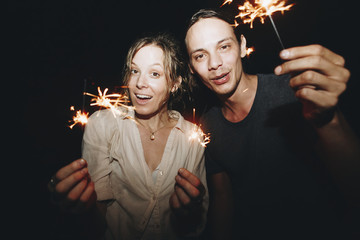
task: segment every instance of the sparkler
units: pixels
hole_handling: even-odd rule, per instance
[[[88,121],[88,114],[90,113],[86,113],[81,110],[77,110],[79,111],[76,111],[76,115],[74,116],[72,120],[73,122],[74,123],[70,125],[69,128],[72,129],[76,124],[80,124],[84,126]],[[70,110],[75,111],[75,109],[73,105],[72,107],[71,105]]]
[[[106,94],[108,90],[108,88],[105,89],[102,93],[99,86],[98,89],[98,96],[93,94],[87,93],[83,93],[87,95],[94,97],[91,101],[94,102],[89,105],[92,106],[97,106],[107,108],[109,108],[112,112],[115,118],[117,117],[115,116],[123,113],[121,111],[116,108],[120,106],[127,108],[128,109],[134,109],[134,107],[133,106],[129,106],[124,104],[129,102],[128,98],[126,95],[114,93],[115,94]]]
[[[192,140],[198,141],[204,148],[210,141],[210,134],[206,134],[201,130],[200,125],[194,124],[193,128],[189,137],[189,141],[194,141]],[[195,108],[193,108],[193,122],[195,122]]]
[[[274,29],[282,48],[285,49],[276,26],[271,15],[276,12],[281,12],[282,14],[286,11],[290,10],[290,8],[295,4],[286,5],[285,1],[277,0],[255,0],[254,5],[247,0],[243,5],[238,6],[239,14],[234,17],[237,18],[241,18],[244,24],[250,24],[250,28],[253,28],[253,23],[256,18],[259,18],[260,22],[264,24],[266,16],[268,16]],[[225,2],[221,6],[225,5],[226,3],[230,4],[232,1],[225,0]],[[237,27],[238,25],[235,19],[236,24],[232,25]]]

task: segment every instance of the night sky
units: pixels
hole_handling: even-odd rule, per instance
[[[6,28],[9,32],[6,38],[10,40],[6,50],[10,53],[7,62],[11,64],[8,69],[12,72],[9,82],[14,85],[11,92],[20,101],[16,108],[10,105],[9,115],[15,113],[20,117],[18,123],[10,125],[13,129],[11,139],[15,146],[14,150],[21,163],[20,171],[28,176],[22,186],[15,188],[19,201],[29,212],[24,210],[22,220],[18,222],[19,215],[15,216],[14,223],[24,225],[26,233],[39,239],[49,239],[57,214],[49,203],[49,197],[46,191],[46,184],[52,174],[60,167],[80,157],[82,132],[81,126],[75,126],[72,131],[68,126],[73,113],[69,109],[73,104],[78,110],[83,104],[83,79],[87,79],[87,91],[96,94],[96,86],[109,87],[110,91],[121,84],[121,73],[126,52],[134,39],[147,34],[166,31],[172,33],[179,41],[183,42],[187,22],[191,15],[201,8],[218,8],[223,0],[197,0],[167,1],[162,0],[120,1],[64,1],[8,1],[7,8]],[[355,13],[358,7],[355,1],[315,0],[286,1],[297,5],[284,14],[276,13],[273,17],[285,46],[287,47],[317,43],[321,44],[346,58],[346,65],[352,74],[347,90],[341,97],[340,107],[357,133],[360,132],[358,111],[360,84],[359,49],[360,39],[358,31],[360,21]],[[255,46],[255,52],[243,62],[248,73],[270,73],[280,62],[278,55],[281,48],[268,18],[263,25],[255,21],[253,30],[247,25],[239,25],[247,40],[249,46]],[[235,0],[232,5],[223,7],[230,15],[235,16],[237,3],[243,2]],[[86,97],[86,110],[92,112],[96,109],[89,106],[90,97]],[[20,113],[16,111],[20,105]],[[203,98],[196,101],[204,102]],[[38,220],[32,220],[35,215]]]

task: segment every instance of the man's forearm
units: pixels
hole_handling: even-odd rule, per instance
[[[360,141],[347,122],[341,112],[338,109],[335,113],[334,118],[327,124],[321,127],[315,128],[318,134],[317,148],[319,153],[332,175],[334,179],[350,203],[356,206],[360,206]]]

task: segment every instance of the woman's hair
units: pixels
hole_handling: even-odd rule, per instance
[[[158,47],[163,50],[164,60],[164,70],[166,78],[168,82],[169,92],[170,96],[168,102],[168,108],[169,110],[174,108],[174,106],[184,108],[183,98],[185,98],[184,94],[190,98],[190,92],[194,86],[194,80],[190,76],[189,72],[188,67],[180,50],[180,45],[172,36],[167,33],[162,33],[151,36],[144,37],[137,40],[133,43],[128,51],[123,72],[123,79],[124,85],[128,85],[128,82],[130,78],[131,70],[131,64],[132,60],[137,52],[142,48],[146,46],[153,45]],[[177,90],[171,93],[172,86],[177,82],[180,77],[182,81]]]

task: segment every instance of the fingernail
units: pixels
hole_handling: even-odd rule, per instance
[[[290,52],[287,50],[282,50],[280,53],[280,57],[284,59],[286,59],[290,57]]]
[[[82,166],[84,166],[86,162],[84,159],[80,159],[79,161],[79,165]]]
[[[276,75],[280,75],[282,71],[282,67],[281,66],[277,66],[274,70],[274,71]]]
[[[183,173],[184,169],[182,168],[181,167],[178,171],[179,173]]]

